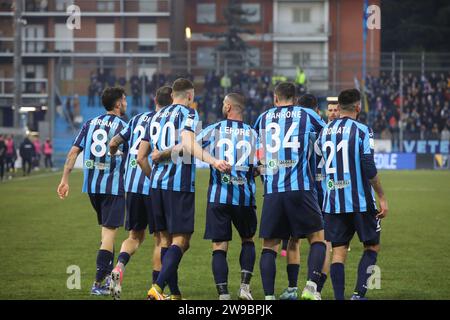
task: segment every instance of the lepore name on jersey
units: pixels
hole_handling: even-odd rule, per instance
[[[264,187],[265,194],[290,191],[305,190],[313,190],[315,185],[314,178],[314,169],[311,165],[309,160],[313,151],[313,143],[325,124],[318,114],[312,110],[298,106],[285,106],[283,107],[274,107],[261,114],[255,123],[254,128],[258,134],[258,146],[260,158],[260,165]]]
[[[83,161],[84,173],[83,192],[94,194],[101,194],[122,195],[124,192],[124,163],[123,159],[126,155],[128,147],[120,147],[121,153],[116,156],[111,156],[108,151],[108,145],[112,138],[128,125],[118,116],[106,114],[92,119],[86,122],[75,139],[73,145],[83,150]]]
[[[319,136],[316,150],[321,153],[322,158],[319,167],[324,177],[324,182],[322,185],[324,189],[324,194],[323,211],[327,213],[335,213],[372,212],[376,211],[376,206],[374,193],[369,181],[366,177],[361,164],[361,160],[364,155],[369,156],[373,159],[374,147],[372,130],[365,125],[358,122],[350,118],[344,117],[333,121],[326,126]]]
[[[151,119],[143,139],[150,142],[151,147],[163,151],[181,143],[181,134],[183,130],[187,130],[196,133],[198,123],[199,119],[197,111],[184,105],[174,105],[165,107],[157,112]],[[182,160],[175,162],[171,161],[155,164],[152,169],[152,173],[150,179],[150,188],[177,191],[190,192],[194,192],[195,188],[195,162],[194,157],[190,155],[188,160],[185,156]]]
[[[129,192],[149,195],[150,191],[150,180],[143,172],[137,163],[137,156],[140,143],[145,135],[147,127],[151,119],[156,112],[152,111],[139,114],[133,117],[129,122],[128,126],[120,132],[121,137],[125,140],[128,145],[128,153],[125,166],[125,192]],[[150,165],[152,164],[150,156],[149,158]]]
[[[250,206],[255,206],[255,193],[256,189],[253,172],[256,161],[255,157],[257,136],[255,131],[249,125],[237,120],[223,120],[204,129],[197,137],[197,141],[201,144],[203,148],[208,148],[209,153],[216,158],[222,160],[226,160],[232,167],[230,174],[225,174],[220,172],[214,168],[210,166],[210,179],[208,193],[208,202],[233,205]]]

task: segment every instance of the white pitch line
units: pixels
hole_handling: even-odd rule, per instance
[[[13,177],[12,179],[8,179],[5,175],[4,181],[0,182],[0,186],[3,184],[7,184],[9,183],[21,181],[34,180],[34,179],[50,177],[56,175],[60,175],[61,173],[61,171],[56,171],[58,172],[54,172],[45,174],[35,175],[36,176],[17,177]]]

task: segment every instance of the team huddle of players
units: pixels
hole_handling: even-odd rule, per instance
[[[197,111],[189,107],[194,100],[194,86],[188,79],[178,79],[172,85],[159,88],[155,97],[156,110],[137,115],[127,124],[121,118],[126,112],[127,103],[124,89],[116,87],[106,88],[101,97],[107,113],[86,122],[75,139],[67,158],[58,192],[61,200],[69,194],[69,177],[78,155],[83,151],[84,182],[82,192],[87,192],[102,229],[102,241],[98,252],[96,278],[91,289],[93,295],[111,295],[115,299],[120,299],[123,277],[127,263],[144,240],[147,227],[155,240],[153,256],[153,284],[147,295],[149,300],[182,299],[178,283],[178,267],[183,256],[189,248],[194,227],[195,205],[195,160],[200,160],[210,165],[210,177],[204,238],[212,241],[212,269],[219,299],[229,301],[227,252],[233,224],[240,235],[242,245],[239,260],[241,271],[241,283],[237,298],[244,300],[253,300],[250,288],[256,257],[254,238],[257,227],[255,199],[255,178],[260,176],[265,186],[259,236],[263,241],[260,263],[260,273],[266,300],[275,300],[276,257],[280,241],[289,239],[287,272],[289,285],[278,298],[286,300],[298,300],[299,249],[300,239],[306,238],[310,244],[307,281],[300,298],[307,300],[321,300],[321,291],[329,273],[336,299],[344,299],[345,278],[344,265],[350,241],[356,231],[365,248],[358,268],[357,283],[351,299],[365,299],[368,278],[376,262],[380,239],[380,219],[386,216],[388,208],[373,159],[373,131],[356,120],[360,109],[360,95],[356,89],[344,90],[339,96],[337,104],[329,106],[329,124],[324,123],[318,113],[317,102],[312,94],[297,98],[295,85],[288,82],[279,83],[274,90],[274,106],[261,114],[253,126],[244,123],[245,99],[240,93],[230,93],[223,100],[223,120],[201,130]],[[128,237],[122,244],[117,262],[114,267],[114,242],[118,227],[123,225],[125,211]],[[374,191],[378,194],[380,209],[376,205]],[[170,295],[163,294],[165,287],[169,287]]]

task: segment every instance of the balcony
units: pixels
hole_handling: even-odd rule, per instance
[[[81,17],[170,17],[171,0],[99,0],[95,1],[89,0],[23,0],[23,10],[22,15],[24,18],[31,17],[66,17],[70,14],[66,11],[71,4],[75,4],[80,7]],[[13,0],[0,0],[0,17],[9,16],[13,16],[12,4]]]
[[[277,26],[273,35],[273,41],[280,42],[321,42],[328,41],[328,37],[330,36],[330,31],[329,24],[309,24],[305,26],[301,25],[289,24],[282,25]]]
[[[48,99],[48,79],[42,78],[44,79],[21,79],[22,86],[21,93],[22,99]],[[14,96],[14,78],[0,78],[0,98],[5,98],[12,99]]]
[[[146,58],[164,58],[170,56],[170,39],[166,38],[55,38],[37,37],[33,38],[22,38],[22,57],[89,57]],[[14,57],[13,46],[14,38],[10,37],[0,37],[0,57]]]

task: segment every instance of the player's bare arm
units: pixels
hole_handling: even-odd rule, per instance
[[[153,150],[151,154],[152,161],[155,163],[159,163],[164,162],[169,160],[175,156],[176,157],[182,156],[182,144],[178,144],[174,146],[163,151],[160,151],[156,149]]]
[[[111,155],[115,155],[117,153],[119,146],[125,142],[123,138],[118,134],[119,135],[114,136],[110,142],[109,147],[110,153]]]
[[[380,211],[377,215],[377,217],[381,219],[386,217],[388,212],[388,205],[387,200],[385,197],[381,182],[378,175],[375,176],[375,177],[369,180],[379,199],[380,205]]]
[[[81,149],[75,146],[73,146],[67,155],[63,173],[60,184],[59,185],[57,189],[58,196],[62,199],[63,199],[67,197],[69,193],[69,176],[72,171],[75,164],[77,158],[81,151]]]
[[[213,157],[205,150],[203,150],[199,143],[195,139],[195,135],[192,131],[184,130],[181,135],[182,137],[182,142],[183,150],[191,154],[196,158],[202,161],[207,163],[215,168],[221,172],[227,172],[231,171],[231,166],[224,160],[219,160]]]
[[[149,162],[148,159],[151,149],[150,143],[148,141],[142,140],[140,143],[138,151],[137,160],[138,165],[139,165],[144,173],[147,177],[150,177],[151,171],[151,167]]]

